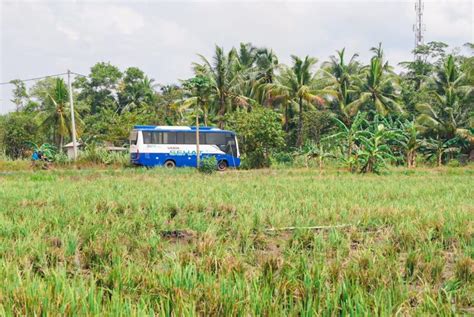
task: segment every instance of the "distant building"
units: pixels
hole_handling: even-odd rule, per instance
[[[73,142],[71,142],[67,144],[62,147],[66,150],[66,153],[69,159],[73,159],[74,157],[74,153]],[[77,147],[78,151],[78,155],[79,154],[79,150],[82,149],[83,145],[81,142],[76,142]]]

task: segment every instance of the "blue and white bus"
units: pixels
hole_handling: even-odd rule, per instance
[[[136,165],[151,167],[156,166],[164,166],[169,168],[186,166],[193,167],[197,165],[196,127],[180,126],[135,126],[130,135],[130,148],[131,162]],[[211,127],[199,127],[199,142],[200,160],[214,155],[218,163],[217,169],[224,170],[228,167],[238,167],[240,164],[240,156],[236,133]]]

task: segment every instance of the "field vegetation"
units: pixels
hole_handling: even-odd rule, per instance
[[[245,43],[229,50],[216,46],[212,58],[198,55],[192,64],[193,76],[171,84],[159,84],[137,67],[122,69],[104,61],[93,65],[88,75],[75,74],[71,92],[61,77],[39,80],[30,86],[20,80],[12,80],[14,111],[0,116],[0,315],[117,315],[204,316],[421,315],[474,314],[474,170],[471,162],[474,158],[474,72],[473,43],[454,50],[444,43],[432,41],[415,48],[416,59],[401,63],[397,73],[387,59],[381,44],[370,49],[371,57],[366,62],[344,48],[320,62],[313,56],[293,56],[286,66],[272,49]],[[197,119],[203,125],[237,131],[242,162],[240,169],[215,174],[216,160],[203,160],[199,169],[131,169],[128,151],[117,153],[106,151],[109,145],[128,147],[128,136],[134,125],[194,125]],[[77,135],[84,147],[76,161],[68,159],[63,146],[72,140],[69,92],[74,100]],[[47,159],[34,167],[30,160],[39,149]]]
[[[473,43],[468,43],[462,48],[451,49],[446,43],[433,41],[415,48],[416,60],[400,63],[398,74],[388,60],[381,44],[370,48],[371,58],[364,62],[344,48],[322,61],[312,56],[291,56],[290,64],[282,64],[274,50],[245,43],[229,50],[217,46],[211,58],[198,55],[192,65],[194,76],[168,85],[158,84],[140,69],[131,66],[123,71],[109,63],[100,62],[92,66],[88,75],[76,74],[72,87],[78,137],[85,146],[81,160],[85,162],[104,164],[119,164],[128,161],[100,150],[106,145],[127,146],[129,134],[134,125],[196,125],[196,118],[202,124],[236,131],[239,138],[244,168],[260,168],[296,156],[319,159],[322,167],[326,158],[335,158],[352,172],[379,173],[389,165],[405,165],[413,169],[421,161],[440,166],[452,161],[464,164],[474,157],[474,72]],[[47,78],[36,82],[29,88],[20,80],[11,81],[16,111],[0,116],[0,153],[10,159],[30,158],[32,149],[46,147],[53,150],[50,159],[61,165],[70,163],[63,153],[64,144],[71,141],[71,121],[68,91],[63,78]]]
[[[173,315],[273,315],[445,315],[474,313],[474,203],[474,170],[469,167],[418,169],[392,168],[380,175],[356,175],[340,169],[325,169],[324,173],[312,168],[284,168],[204,174],[191,169],[105,169],[1,172],[0,182],[0,315]]]

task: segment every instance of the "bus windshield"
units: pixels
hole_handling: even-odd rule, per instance
[[[135,130],[131,130],[133,131],[131,132],[129,137],[130,145],[136,145],[137,143],[138,133],[139,132]]]

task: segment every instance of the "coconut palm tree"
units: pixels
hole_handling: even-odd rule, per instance
[[[293,63],[292,67],[285,67],[276,81],[277,82],[267,85],[267,92],[271,97],[281,101],[285,108],[285,130],[288,131],[289,111],[289,106],[292,105],[296,106],[299,110],[297,135],[297,140],[296,144],[300,146],[304,143],[302,130],[303,120],[303,115],[306,104],[316,103],[321,104],[323,103],[323,99],[315,94],[314,95],[315,86],[314,88],[315,78],[314,69],[317,59],[307,56],[303,59],[293,55],[291,56]]]
[[[263,79],[263,82],[270,83],[274,82],[275,74],[280,64],[279,63],[278,58],[272,49],[263,48],[257,50],[255,63],[258,73],[257,79]]]
[[[377,48],[370,49],[376,54],[371,59],[370,64],[362,69],[362,80],[360,80],[358,84],[359,88],[359,97],[346,106],[350,114],[353,115],[364,106],[368,108],[374,108],[376,112],[384,116],[391,112],[403,113],[403,108],[397,101],[399,89],[398,81],[399,79],[393,72],[387,61],[384,64],[383,55],[383,51],[380,44]]]
[[[187,96],[182,103],[182,106],[187,109],[192,107],[195,109],[194,114],[196,115],[202,112],[203,116],[203,122],[206,127],[208,125],[209,107],[210,86],[210,82],[209,78],[202,76],[194,76],[196,77],[187,80],[183,82],[183,87],[185,90]]]
[[[236,87],[240,84],[239,71],[239,65],[237,53],[235,49],[233,49],[227,54],[225,54],[224,49],[218,46],[216,46],[212,63],[202,55],[199,55],[203,63],[203,64],[194,63],[194,71],[197,76],[205,76],[209,78],[211,87],[211,92],[213,103],[216,107],[218,126],[222,128],[224,125],[224,116],[227,112],[232,110],[232,104],[237,106],[246,107],[249,103],[249,99],[241,94]]]
[[[473,87],[465,83],[465,74],[461,72],[455,61],[453,56],[449,55],[442,66],[437,71],[431,86],[431,92],[432,98],[431,102],[418,104],[415,108],[421,113],[417,118],[417,122],[420,126],[422,132],[432,132],[436,135],[444,139],[452,139],[455,135],[471,140],[473,138],[468,129],[472,115],[472,103],[469,102],[469,98],[472,97]]]
[[[270,96],[266,94],[266,88],[268,84],[274,83],[275,79],[276,73],[280,65],[277,57],[273,51],[266,48],[257,49],[255,60],[255,65],[252,72],[253,83],[252,98],[258,102],[263,105],[270,106],[272,105],[272,98],[269,98]]]
[[[47,97],[44,103],[40,114],[45,117],[41,125],[46,129],[52,131],[53,139],[56,145],[62,150],[64,142],[64,138],[71,133],[71,124],[68,91],[62,78],[56,78],[53,90],[46,93]],[[78,113],[76,111],[75,116],[77,120],[77,126],[79,132],[80,130],[80,121]]]
[[[240,71],[244,71],[253,67],[256,57],[257,52],[257,48],[255,47],[250,43],[240,43],[240,47],[236,57],[237,57],[238,64],[239,68]]]
[[[323,88],[320,93],[329,95],[334,98],[334,102],[337,104],[336,111],[339,112],[341,119],[347,124],[351,123],[350,122],[351,115],[347,106],[349,104],[353,101],[355,91],[354,82],[354,78],[358,75],[360,68],[360,63],[356,60],[359,54],[353,54],[346,63],[345,56],[345,47],[341,51],[336,51],[337,55],[330,56],[330,61],[323,63],[321,71],[322,73],[321,84]]]
[[[149,78],[145,75],[143,78],[139,79],[134,82],[123,83],[124,86],[121,90],[119,97],[119,104],[122,104],[118,107],[117,112],[120,113],[141,107],[151,106],[155,104],[156,100],[156,96],[154,80]]]

